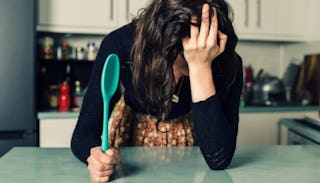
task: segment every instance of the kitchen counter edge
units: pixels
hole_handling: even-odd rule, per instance
[[[300,106],[296,107],[297,106],[293,107],[241,107],[240,110],[240,114],[243,113],[259,113],[278,112],[284,112],[311,111],[315,111],[319,109],[319,107],[317,106],[303,106],[305,107]],[[37,113],[37,117],[39,120],[44,119],[50,119],[69,118],[78,118],[79,114],[79,111],[74,112],[74,111],[63,112],[55,111],[40,111]]]

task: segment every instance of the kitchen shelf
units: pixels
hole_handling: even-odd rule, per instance
[[[93,64],[94,62],[95,61],[87,60],[81,60],[71,59],[65,60],[61,59],[63,60],[51,59],[40,59],[41,64]]]

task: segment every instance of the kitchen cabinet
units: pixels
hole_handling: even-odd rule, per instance
[[[319,31],[320,33],[320,21],[317,19],[320,17],[320,13],[319,9],[320,5],[320,1],[318,0],[307,0],[305,3],[307,7],[305,22],[307,23],[307,25],[304,29],[306,33],[307,37],[306,40],[309,41],[318,41],[320,40],[320,36]]]
[[[136,16],[140,9],[144,8],[150,0],[118,0],[119,2],[118,14],[119,16],[118,23],[118,27],[119,27],[128,23]]]
[[[305,19],[305,1],[297,0],[229,0],[229,4],[230,4],[234,11],[234,26],[240,40],[255,40],[278,41],[301,41],[305,39],[304,31]]]
[[[245,146],[250,145],[275,145],[280,143],[283,144],[287,144],[287,130],[281,130],[281,136],[279,136],[281,126],[279,124],[280,119],[287,118],[303,118],[305,113],[311,111],[301,110],[303,111],[298,111],[293,111],[265,112],[241,112],[239,116],[240,120],[239,124],[239,128],[237,140],[237,147]],[[77,121],[78,112],[71,113],[47,112],[42,112],[38,114],[39,122],[40,143],[40,147],[70,147],[71,137]]]
[[[135,15],[138,9],[143,8],[148,0],[78,0],[38,0],[38,20],[37,29],[38,31],[49,32],[75,33],[98,34],[105,34],[127,23],[132,19],[132,15]]]
[[[118,5],[116,0],[67,0],[69,1],[61,0],[38,0],[38,24],[37,29],[38,31],[59,32],[95,33],[105,33],[107,29],[111,29],[115,28],[117,24],[116,17],[114,10],[116,9]]]
[[[250,145],[275,145],[279,143],[279,120],[282,118],[303,118],[306,111],[295,111],[293,112],[264,112],[244,113],[240,113],[239,117],[240,119],[239,124],[239,128],[237,142],[237,146]]]
[[[77,122],[77,118],[45,118],[39,120],[39,146],[42,147],[70,147],[71,140],[73,132]]]

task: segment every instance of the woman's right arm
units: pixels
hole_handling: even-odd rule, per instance
[[[101,139],[103,120],[103,103],[100,84],[102,69],[108,55],[114,53],[119,56],[121,68],[126,68],[123,61],[127,61],[129,57],[133,38],[132,29],[127,25],[111,33],[102,41],[97,57],[95,61],[87,91],[86,92],[78,121],[74,131],[71,143],[71,147],[72,151],[77,158],[88,165],[88,170],[93,182],[104,182],[108,181],[113,173],[115,167],[121,160],[120,152],[110,147],[104,154],[101,150]],[[112,98],[109,105],[109,117],[115,104],[121,96],[120,86],[116,92],[116,93]],[[125,70],[121,69],[120,78]]]
[[[77,124],[72,137],[71,146],[72,151],[76,157],[82,161],[82,162],[87,163],[87,159],[90,154],[90,149],[93,147],[100,146],[101,144],[102,125],[103,117],[103,103],[100,84],[102,68],[106,57],[110,54],[115,52],[112,47],[105,48],[103,42],[100,48],[91,73],[91,77],[89,83],[83,102]],[[110,104],[110,109],[113,109],[115,102],[120,96],[119,91],[117,91]],[[109,41],[108,37],[102,42]]]

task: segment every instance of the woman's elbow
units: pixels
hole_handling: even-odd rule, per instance
[[[211,160],[210,162],[210,160],[208,161],[207,162],[208,167],[212,170],[226,170],[224,169],[228,168],[229,165],[231,161],[231,158],[230,160],[222,159],[218,161]]]

